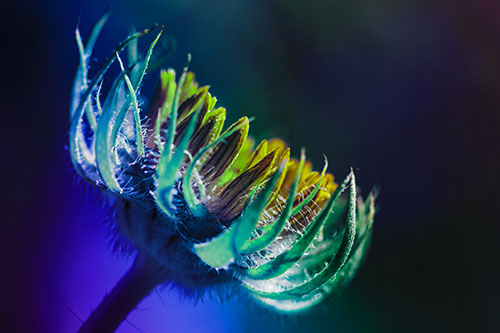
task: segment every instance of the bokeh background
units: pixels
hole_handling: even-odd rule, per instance
[[[500,332],[499,272],[500,234],[498,212],[500,180],[500,2],[493,0],[364,0],[348,2],[311,0],[235,1],[128,1],[109,1],[112,15],[96,48],[95,58],[103,60],[134,24],[138,29],[165,23],[168,35],[177,41],[177,49],[166,65],[180,69],[188,52],[194,57],[191,66],[201,84],[210,84],[219,104],[228,108],[230,121],[245,115],[257,117],[250,129],[257,138],[280,136],[298,150],[302,145],[318,168],[325,153],[329,158],[332,171],[342,179],[353,165],[365,195],[375,183],[381,187],[371,252],[355,280],[343,294],[310,313],[297,317],[277,316],[236,299],[220,305],[210,300],[200,303],[180,299],[175,290],[163,290],[148,297],[120,328],[120,332],[393,332]],[[66,149],[70,84],[77,60],[73,29],[80,13],[80,27],[84,36],[106,7],[102,1],[6,1],[1,9],[1,140],[2,172],[0,315],[3,332],[73,332],[126,270],[132,260],[111,254],[107,229],[103,225],[106,215],[93,191],[85,190],[73,172]],[[143,91],[150,91],[157,75],[151,74]]]

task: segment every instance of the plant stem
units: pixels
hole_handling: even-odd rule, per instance
[[[147,254],[139,252],[134,261],[133,265],[109,294],[107,294],[99,305],[90,315],[80,328],[78,333],[114,332],[127,317],[130,312],[138,305],[140,301],[150,294],[155,287],[168,279],[168,271]]]

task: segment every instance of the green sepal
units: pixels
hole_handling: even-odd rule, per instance
[[[84,47],[78,27],[75,30],[75,36],[80,57],[80,62],[77,68],[75,75],[71,99],[72,101],[72,106],[70,110],[70,116],[71,118],[80,101],[81,92],[87,88],[87,60],[91,55],[96,41],[104,25],[109,17],[109,10],[107,10],[100,19],[96,22],[92,28],[86,43]]]
[[[207,213],[206,209],[200,201],[201,200],[197,199],[193,189],[191,185],[195,171],[196,172],[195,168],[197,163],[204,154],[210,149],[211,149],[223,141],[241,128],[244,124],[240,124],[222,134],[218,138],[208,145],[204,147],[194,156],[192,160],[189,164],[183,179],[183,191],[187,205],[194,216],[199,217],[204,217]]]
[[[118,54],[116,55],[120,65],[126,84],[128,88],[133,107],[133,113],[136,132],[136,140],[137,152],[139,156],[144,157],[144,148],[142,134],[142,129],[140,117],[140,111],[138,106],[137,95],[138,90],[147,69],[148,64],[152,54],[153,49],[160,37],[163,31],[164,27],[163,26],[155,39],[154,39],[149,48],[145,59],[142,63],[142,65],[138,71],[134,70],[135,66],[132,70],[132,74],[135,72],[135,74],[131,77],[135,77],[135,86],[131,81],[129,77],[126,72],[122,62]],[[113,141],[121,126],[121,122],[115,122],[113,129],[113,134],[112,139]],[[111,145],[114,146],[114,141]]]
[[[265,291],[257,289],[250,279],[243,279],[243,285],[258,296],[273,299],[283,300],[284,299],[291,299],[305,295],[315,290],[337,275],[341,270],[348,258],[355,241],[356,235],[356,190],[354,174],[351,171],[351,176],[348,215],[346,220],[346,224],[342,242],[338,251],[332,258],[325,268],[308,280],[291,288],[274,292]]]
[[[95,166],[93,159],[93,155],[89,150],[86,144],[81,124],[84,110],[91,94],[95,87],[100,82],[107,71],[116,58],[116,54],[120,52],[132,41],[152,31],[156,26],[154,27],[129,36],[121,43],[118,46],[110,56],[87,87],[80,95],[77,106],[73,108],[71,114],[69,138],[69,148],[71,159],[76,171],[83,177],[89,179],[85,171],[82,166],[83,164]],[[98,29],[97,28],[95,38],[97,38]],[[87,44],[93,47],[93,42]],[[90,179],[92,181],[97,181],[97,179]]]
[[[320,178],[312,192],[300,203],[294,208],[293,208],[291,216],[292,215],[293,216],[300,212],[302,208],[306,205],[314,198],[321,187],[321,185],[325,176],[328,165],[328,162],[325,155],[325,161],[323,169]]]
[[[159,206],[168,216],[173,217],[175,212],[172,212],[173,190],[178,177],[178,172],[181,168],[185,156],[185,152],[189,144],[189,141],[193,135],[200,112],[198,109],[193,115],[189,122],[185,132],[179,144],[177,145],[173,154],[168,154],[166,150],[164,150],[160,158],[156,172],[157,183],[156,190],[156,201]],[[174,108],[172,115],[176,113]]]
[[[352,253],[347,261],[336,275],[318,288],[307,294],[285,299],[268,298],[257,295],[253,295],[256,299],[267,306],[273,307],[276,310],[289,314],[309,309],[318,304],[328,297],[334,297],[340,294],[350,282],[366,256],[371,237],[371,230],[367,230],[367,234],[363,236],[359,246],[354,247]]]
[[[163,165],[164,164],[168,163],[172,156],[174,147],[173,148],[174,143],[178,114],[178,109],[180,97],[182,92],[182,88],[187,75],[188,66],[191,60],[191,56],[192,55],[188,54],[187,61],[182,74],[176,87],[175,93],[173,98],[171,111],[169,117],[169,121],[167,133],[166,141],[163,147],[160,145],[160,150],[162,154],[160,160],[159,165],[162,159],[164,159]]]
[[[103,111],[100,99],[101,90],[103,81],[101,81],[97,89],[96,96],[96,107],[98,111],[98,114],[99,116],[102,115]]]
[[[255,200],[244,209],[240,216],[235,220],[236,228],[236,232],[234,236],[232,245],[235,252],[239,257],[241,254],[241,250],[244,243],[251,237],[253,232],[254,232],[260,216],[264,209],[267,205],[269,200],[272,195],[273,190],[281,174],[284,170],[286,165],[286,161],[283,161],[273,175],[269,180],[269,183],[264,185],[263,193],[260,193]]]
[[[136,39],[141,37],[146,34],[152,31],[156,28],[156,25],[153,27],[129,36],[121,43],[118,46],[108,58],[104,65],[100,69],[93,80],[92,80],[87,88],[83,93],[76,108],[74,108],[74,112],[72,112],[71,122],[75,124],[75,120],[80,120],[85,107],[86,103],[97,83],[101,81],[104,75],[107,71],[116,58],[116,54],[121,52],[129,43]]]
[[[110,102],[110,107],[106,107],[106,102],[99,120],[97,131],[95,135],[95,143],[96,161],[100,176],[109,190],[116,193],[123,193],[123,190],[116,178],[114,170],[114,165],[119,163],[116,151],[113,149],[116,138],[111,138],[113,130],[113,124],[119,123],[121,125],[129,105],[126,101],[117,112],[115,109],[117,102],[117,94],[114,95]],[[116,89],[120,88],[118,83]],[[109,93],[114,93],[113,91]]]
[[[285,166],[284,161],[265,186],[262,193],[246,207],[240,217],[235,220],[227,230],[217,236],[206,242],[194,245],[193,249],[200,259],[213,268],[227,268],[234,260],[240,256],[242,246],[251,236],[255,229],[260,214],[264,208],[281,173]]]
[[[88,63],[87,59],[91,56],[95,42],[109,16],[109,12],[107,10],[93,27],[87,40],[85,48],[77,25],[75,32],[75,36],[79,53],[80,59],[74,78],[71,98],[70,119],[73,119],[74,114],[82,100],[82,91],[88,89],[87,70]],[[86,174],[81,165],[91,166],[95,168],[95,158],[91,150],[87,145],[83,134],[81,130],[77,130],[73,138],[70,131],[70,152],[73,163],[77,172],[83,177],[88,179],[93,182],[97,181],[97,178],[90,178],[90,175]],[[95,131],[96,127],[96,123],[95,116],[91,110],[90,97],[87,97],[86,105],[84,106],[86,115],[92,130]],[[76,145],[72,144],[74,140],[78,141]],[[79,165],[75,163],[78,159]],[[83,117],[83,113],[79,118]]]
[[[138,155],[142,157],[144,154],[144,150],[142,134],[142,130],[140,118],[140,112],[137,99],[137,96],[131,81],[129,77],[126,73],[122,61],[117,53],[117,57],[129,92],[131,100],[132,98],[133,111],[136,133],[136,139],[137,151]],[[117,127],[119,131],[119,129],[121,122],[115,124],[119,125]],[[115,141],[116,136],[113,136],[112,140]]]
[[[270,261],[260,266],[254,268],[250,268],[241,271],[241,274],[251,279],[269,279],[281,275],[298,261],[302,256],[316,236],[325,222],[328,218],[334,205],[346,187],[346,180],[336,191],[329,200],[326,205],[307,227],[304,233],[293,243],[291,247]],[[352,183],[354,178],[352,173],[350,176],[351,182],[351,191],[355,191],[352,187]]]
[[[175,81],[175,77],[176,73],[172,68],[168,70],[162,70],[160,73],[160,82],[158,83],[160,86],[160,94],[163,95],[164,93],[164,99],[161,104],[157,111],[158,113],[154,119],[156,119],[155,128],[155,140],[159,150],[161,153],[163,151],[163,147],[160,139],[161,137],[160,129],[164,122],[170,117],[172,110],[172,106],[175,93],[177,85]]]
[[[81,93],[81,91],[86,89],[88,85],[87,76],[87,59],[90,55],[86,51],[83,44],[80,33],[77,27],[75,31],[75,36],[80,57],[80,61],[75,78],[80,78],[78,85],[75,81],[74,90],[74,95]],[[90,96],[85,108],[85,112],[91,129],[94,131],[96,130],[97,124],[96,116],[93,111]],[[76,100],[73,101],[75,104],[79,98],[78,96]]]
[[[289,193],[285,207],[279,217],[273,222],[266,226],[262,235],[254,239],[247,240],[241,247],[241,253],[245,255],[260,251],[272,243],[281,232],[292,215],[292,209],[305,161],[305,154],[302,149],[301,157],[296,177]]]
[[[108,7],[105,11],[101,17],[94,25],[92,28],[88,38],[87,39],[85,46],[85,51],[88,56],[90,56],[100,33],[102,30],[110,15],[110,11]]]
[[[119,132],[130,106],[141,83],[143,78],[153,49],[163,30],[163,28],[152,43],[148,51],[148,55],[141,65],[136,81],[131,83],[123,67],[121,75],[124,77],[130,92],[124,103],[120,108],[118,112],[114,111],[117,100],[119,84],[114,88],[118,91],[112,90],[108,93],[113,96],[109,106],[105,103],[103,113],[99,119],[96,137],[96,146],[95,144],[97,166],[102,179],[110,191],[117,193],[123,194],[124,190],[119,183],[116,177],[113,164],[120,162],[118,161],[113,162],[113,152]],[[141,153],[142,141],[142,133],[138,135],[138,153]],[[134,106],[136,117],[138,119],[138,108],[136,103]],[[138,131],[141,132],[140,122],[139,118]],[[117,50],[114,56],[116,59],[119,53]]]

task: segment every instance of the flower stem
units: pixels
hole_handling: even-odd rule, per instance
[[[99,305],[90,315],[80,328],[78,333],[110,332],[114,332],[127,317],[130,312],[138,305],[140,301],[150,294],[155,287],[168,279],[168,271],[147,254],[139,252],[134,261],[133,265],[109,294],[107,294]]]

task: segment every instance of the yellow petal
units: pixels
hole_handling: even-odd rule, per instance
[[[220,134],[225,120],[226,114],[226,110],[223,108],[219,108],[209,113],[203,124],[195,133],[191,139],[188,149],[193,156],[199,152],[199,150],[209,144],[217,138]]]
[[[293,158],[287,163],[285,170],[284,169],[285,176],[281,187],[280,188],[279,193],[280,197],[286,198],[288,195],[290,191],[292,185],[294,181],[298,170],[299,162],[299,161]]]
[[[226,132],[231,130],[237,126],[242,126],[236,132],[232,134],[225,140],[217,145],[213,150],[201,168],[200,173],[203,178],[207,181],[214,181],[220,177],[229,167],[234,161],[238,155],[247,137],[249,126],[248,118],[244,117],[229,128]]]
[[[268,147],[268,151],[271,151],[275,149],[278,149],[279,153],[283,152],[287,147],[287,144],[282,139],[276,138],[272,138],[274,139],[269,140]]]
[[[213,203],[208,205],[211,206],[211,211],[223,220],[230,221],[240,214],[246,203],[250,192],[257,186],[267,179],[271,171],[274,160],[277,158],[277,151],[275,150],[267,155],[259,162],[249,169],[245,171],[226,186],[220,195],[212,199]]]
[[[273,164],[272,168],[272,172],[274,172],[279,166],[282,162],[285,162],[285,168],[280,175],[273,190],[273,193],[269,201],[267,206],[271,206],[278,195],[279,194],[285,180],[287,174],[286,167],[290,158],[290,148],[286,148],[285,150],[281,152],[281,155],[276,158]],[[279,149],[274,150],[278,153]]]
[[[209,93],[207,93],[207,95],[205,99],[201,117],[199,118],[202,120],[202,124],[204,124],[210,116],[211,113],[216,111],[214,109],[217,99],[214,97]]]
[[[247,170],[245,166],[252,153],[253,147],[255,143],[254,139],[248,136],[243,146],[235,160],[224,174],[219,178],[218,185],[222,185],[234,179],[245,170]]]
[[[175,77],[175,71],[172,69],[167,70],[162,70],[160,73],[160,77],[151,100],[151,103],[147,112],[149,121],[147,124],[150,135],[146,141],[146,147],[153,149],[156,149],[157,137],[159,134],[160,128],[164,122],[168,117],[170,113],[175,93],[176,86]]]
[[[196,91],[195,93],[183,101],[179,106],[178,111],[177,122],[178,126],[197,109],[203,107],[204,103],[204,99],[205,99],[208,92],[209,86],[204,86]]]
[[[264,158],[267,154],[267,147],[268,143],[267,140],[262,140],[261,142],[254,151],[249,158],[244,168],[244,170],[246,170],[250,168]]]
[[[312,171],[314,172],[311,172],[300,180],[298,190],[298,196],[304,195],[303,196],[304,198],[312,191],[321,177],[320,173],[316,171]]]
[[[319,186],[320,188],[312,200],[306,205],[296,214],[291,218],[291,224],[293,230],[301,232],[320,212],[326,205],[331,196],[335,190],[339,186],[333,182],[334,178],[332,174],[327,173],[324,178],[322,182]],[[312,181],[316,176],[310,176]],[[317,182],[320,179],[315,179]]]
[[[194,94],[195,94],[198,88],[198,83],[194,80],[195,76],[193,72],[188,72],[184,81],[184,83],[181,89],[181,93],[179,101],[180,105],[181,104],[190,97]]]

